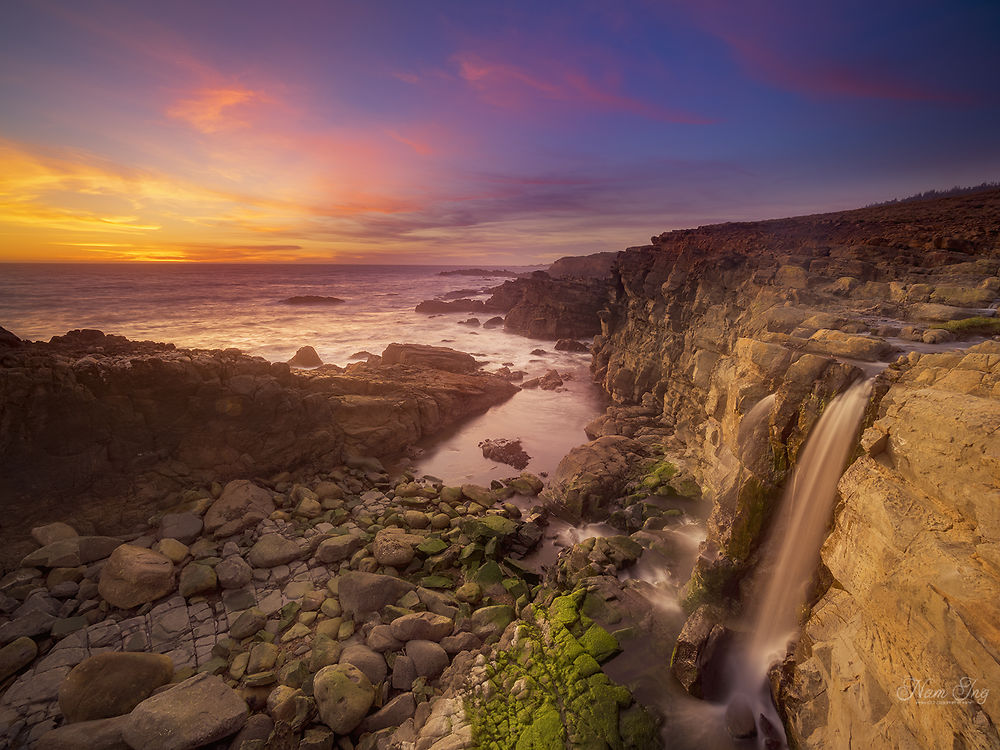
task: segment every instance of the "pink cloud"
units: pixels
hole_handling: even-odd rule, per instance
[[[625,112],[661,121],[689,124],[707,124],[713,120],[690,112],[664,107],[628,96],[609,83],[598,83],[581,71],[550,65],[536,65],[542,72],[530,72],[526,68],[510,63],[484,58],[473,52],[460,52],[451,59],[457,64],[459,76],[488,102],[497,106],[514,109],[524,109],[530,106],[531,100],[540,99],[565,103],[602,111]]]

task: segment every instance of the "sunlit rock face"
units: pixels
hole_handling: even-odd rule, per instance
[[[905,699],[904,679],[935,680],[949,691],[1000,686],[996,654],[997,548],[1000,538],[995,519],[1000,472],[997,462],[997,343],[986,343],[965,353],[912,355],[884,370],[910,348],[931,344],[970,347],[977,339],[962,341],[965,329],[991,336],[998,292],[1000,192],[978,196],[780,221],[710,227],[662,235],[619,256],[609,306],[602,314],[602,333],[595,341],[595,375],[618,405],[644,405],[670,428],[704,492],[714,503],[707,540],[688,590],[688,606],[746,598],[760,543],[783,484],[814,424],[832,398],[861,376],[879,373],[866,419],[879,419],[860,442],[869,453],[852,464],[841,483],[837,525],[823,552],[825,590],[810,617],[782,698],[794,739],[804,747],[844,747],[846,741],[874,746],[953,747],[995,747],[992,707],[958,701],[932,706]],[[947,323],[929,322],[928,305],[949,306]]]
[[[890,383],[861,442],[867,451],[851,465],[839,483],[843,502],[822,554],[835,582],[813,609],[796,656],[798,661],[785,699],[791,728],[804,748],[840,748],[849,736],[852,744],[886,747],[997,747],[998,712],[995,691],[999,685],[1000,602],[1000,342],[978,344],[964,353],[913,354],[886,375]]]

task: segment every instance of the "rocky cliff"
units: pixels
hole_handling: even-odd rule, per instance
[[[708,536],[687,591],[687,606],[722,603],[718,617],[737,624],[759,547],[787,474],[824,406],[853,380],[879,371],[910,349],[946,348],[956,336],[1000,332],[994,319],[1000,281],[1000,191],[966,197],[769,222],[721,225],[665,234],[618,257],[611,304],[602,313],[602,332],[594,342],[594,374],[618,405],[650,409],[670,434],[663,447],[673,462],[690,468],[713,507]],[[932,707],[901,698],[896,689],[909,679],[931,681],[950,690],[964,675],[981,687],[997,687],[1000,645],[993,612],[1000,586],[993,552],[1000,538],[993,518],[1000,478],[996,441],[998,406],[996,343],[986,343],[963,354],[910,354],[878,378],[870,410],[875,421],[864,438],[869,452],[853,463],[839,486],[842,499],[836,527],[824,551],[824,593],[808,619],[796,666],[789,668],[784,692],[791,739],[805,747],[903,746],[934,747],[995,747],[994,708],[960,701]],[[601,423],[600,434],[616,434],[614,419]]]

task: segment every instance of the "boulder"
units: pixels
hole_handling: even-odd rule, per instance
[[[382,729],[399,726],[414,714],[417,706],[413,692],[405,692],[392,699],[376,712],[367,717],[361,725],[361,729],[366,732],[376,732]]]
[[[585,352],[589,351],[589,346],[577,340],[564,338],[565,339],[559,339],[554,346],[554,349],[558,351],[581,352]]]
[[[344,612],[349,615],[364,614],[380,610],[387,605],[395,603],[400,597],[416,588],[413,584],[392,576],[355,571],[351,571],[339,576],[339,599]]]
[[[670,666],[671,671],[687,692],[696,697],[701,697],[701,684],[703,668],[710,660],[725,631],[721,623],[722,613],[716,608],[710,605],[701,605],[688,617],[677,640]]]
[[[127,744],[134,750],[189,750],[205,746],[229,736],[240,730],[247,721],[248,707],[244,700],[218,676],[199,674],[169,689],[143,701],[129,714],[122,733]]]
[[[358,668],[350,664],[337,664],[322,668],[314,677],[313,688],[317,709],[321,719],[334,733],[345,735],[353,731],[361,722],[367,714],[375,699],[375,691],[365,674]]]
[[[303,551],[296,542],[278,534],[265,534],[254,544],[247,555],[247,560],[254,568],[269,568],[289,563],[302,555]]]
[[[395,619],[389,624],[392,635],[399,641],[406,642],[413,640],[426,640],[436,642],[451,634],[454,624],[453,620],[447,617],[429,612],[420,612],[404,615]]]
[[[230,535],[255,525],[272,513],[275,509],[271,493],[267,490],[256,485],[248,480],[233,480],[226,485],[221,495],[204,515],[204,528],[206,532],[216,534],[221,530]]]
[[[255,608],[250,608],[240,613],[233,622],[230,628],[230,634],[232,638],[239,640],[249,637],[254,634],[263,629],[267,621],[267,616],[261,611]]]
[[[69,723],[90,721],[127,714],[141,702],[151,695],[156,688],[169,683],[173,675],[173,663],[169,657],[159,654],[124,652],[104,652],[86,659],[73,668],[59,686],[58,697],[60,708]]]
[[[296,354],[292,358],[288,360],[288,364],[292,366],[305,368],[321,366],[323,363],[315,349],[311,346],[303,346],[297,350]]]
[[[23,637],[33,637],[45,635],[49,632],[57,618],[48,612],[39,610],[32,610],[21,614],[0,626],[0,642],[5,644],[15,642]]]
[[[188,597],[215,591],[218,585],[217,576],[214,570],[208,565],[197,563],[190,563],[183,568],[179,577],[178,590],[181,596]]]
[[[524,469],[532,458],[524,451],[520,439],[511,440],[507,439],[487,439],[478,444],[485,458],[512,466],[518,469]]]
[[[145,603],[154,601],[174,591],[174,565],[167,557],[148,549],[126,544],[115,549],[102,569],[98,589],[100,594],[109,604],[122,609],[130,609]]]

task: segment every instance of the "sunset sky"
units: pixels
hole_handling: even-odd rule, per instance
[[[342,2],[5,0],[0,5],[0,260],[187,260],[526,264],[647,242],[654,232],[720,221],[772,217],[846,208],[935,188],[1000,179],[1000,2],[685,0],[674,2]]]

